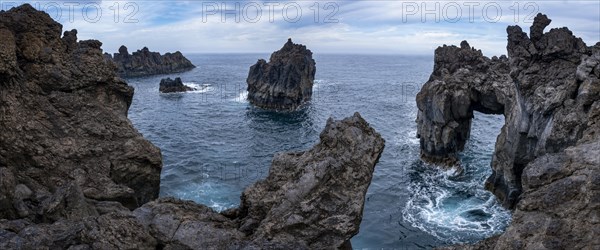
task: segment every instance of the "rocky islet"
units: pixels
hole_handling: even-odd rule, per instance
[[[273,110],[295,110],[303,104],[311,99],[316,69],[315,62],[312,56],[312,52],[303,45],[294,43],[289,38],[282,48],[272,54],[268,63],[262,58],[250,68],[247,80],[248,99],[250,103],[258,107]]]
[[[141,77],[162,74],[180,73],[196,68],[181,52],[167,53],[163,55],[157,52],[152,52],[146,47],[131,54],[129,54],[127,47],[121,46],[118,53],[111,55],[104,52],[104,56],[107,61],[111,61],[117,66],[117,74],[122,77]]]
[[[194,91],[197,89],[184,85],[180,77],[174,78],[176,79],[166,78],[162,79],[159,85],[159,91],[162,93],[170,93],[181,92]]]

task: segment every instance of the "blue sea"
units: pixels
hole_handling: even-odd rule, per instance
[[[136,128],[162,150],[164,165],[161,178],[161,196],[171,196],[195,201],[219,210],[238,206],[243,188],[266,176],[275,152],[307,150],[318,142],[318,136],[330,116],[339,119],[350,116],[357,111],[386,139],[386,147],[375,170],[373,179],[368,191],[360,232],[351,240],[354,249],[425,249],[449,244],[474,242],[502,232],[510,222],[511,214],[497,203],[493,195],[483,189],[484,180],[491,174],[490,163],[495,141],[505,119],[501,116],[475,114],[470,141],[461,157],[465,171],[458,173],[425,164],[419,159],[419,142],[416,136],[416,108],[415,97],[422,84],[426,82],[433,68],[433,56],[367,55],[354,55],[316,54],[317,71],[312,101],[300,110],[286,113],[261,110],[250,105],[246,100],[246,79],[249,67],[260,58],[269,59],[269,54],[192,54],[187,56],[198,68],[179,74],[127,79],[136,92],[128,115]],[[193,93],[160,94],[158,90],[160,78],[180,76],[185,84],[197,88]]]

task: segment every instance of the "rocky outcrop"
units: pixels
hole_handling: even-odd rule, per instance
[[[165,198],[146,204],[133,212],[138,219],[159,243],[167,248],[181,248],[204,249],[210,247],[221,249],[331,249],[349,245],[350,238],[357,233],[361,222],[366,192],[371,180],[375,165],[384,148],[384,140],[358,114],[340,121],[330,119],[321,135],[321,142],[306,152],[280,153],[275,156],[267,178],[248,187],[242,194],[242,202],[239,208],[229,210],[219,214],[202,205],[170,198]]]
[[[305,152],[283,153],[275,155],[267,178],[252,185],[243,192],[241,206],[237,212],[241,231],[255,238],[281,242],[291,246],[304,246],[308,249],[322,249],[341,245],[357,233],[362,217],[366,191],[370,183],[375,166],[384,148],[384,139],[356,112],[353,116],[340,121],[328,120],[325,128],[320,135],[320,143]]]
[[[303,45],[295,44],[289,38],[287,42],[280,50],[272,54],[268,63],[261,58],[255,65],[251,66],[247,80],[248,88],[248,99],[250,103],[261,108],[277,110],[294,110],[312,98],[312,88],[316,71],[315,62],[312,58],[312,52]]]
[[[104,54],[105,59],[111,60],[116,64],[118,75],[122,77],[135,77],[185,72],[196,67],[178,51],[174,53],[166,53],[164,56],[157,52],[152,52],[146,47],[131,54],[129,54],[127,47],[121,46],[119,49],[119,53],[115,53],[113,57],[107,53]]]
[[[29,4],[0,13],[0,100],[0,176],[0,219],[27,219],[34,223],[55,221],[65,218],[77,219],[98,214],[98,207],[114,201],[132,209],[158,197],[161,165],[161,151],[141,136],[126,117],[133,95],[133,89],[115,75],[113,65],[104,62],[100,42],[93,40],[77,42],[76,31],[67,31],[61,39],[62,26],[54,21],[46,14],[35,10]]]
[[[595,249],[600,247],[600,241],[597,237],[600,220],[600,139],[600,43],[588,48],[581,39],[576,37],[566,28],[552,29],[546,33],[542,31],[552,21],[540,13],[535,19],[528,36],[519,26],[508,26],[508,58],[488,59],[463,43],[461,47],[447,46],[436,49],[436,65],[430,79],[423,87],[417,98],[419,110],[418,127],[423,158],[439,162],[449,161],[456,163],[456,156],[467,139],[473,111],[505,115],[505,123],[498,137],[492,162],[493,175],[486,181],[486,188],[493,192],[504,205],[514,209],[513,220],[504,234],[469,247],[473,249]]]
[[[162,93],[184,92],[188,91],[192,91],[196,90],[196,89],[189,87],[183,84],[182,80],[178,77],[174,79],[174,80],[170,78],[162,79],[159,86],[159,91]]]

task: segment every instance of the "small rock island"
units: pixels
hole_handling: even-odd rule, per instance
[[[126,46],[121,46],[119,49],[119,53],[115,53],[114,57],[107,53],[103,54],[106,59],[115,63],[117,68],[118,75],[122,77],[138,77],[163,74],[178,73],[184,72],[192,69],[196,67],[181,52],[169,53],[162,55],[158,52],[152,52],[146,47],[131,54],[130,55]]]
[[[248,99],[250,103],[261,108],[277,110],[294,110],[300,106],[305,102],[311,99],[314,80],[316,69],[315,62],[312,57],[312,52],[303,45],[299,44],[294,44],[290,38],[287,42],[280,50],[272,54],[268,63],[264,59],[260,59],[257,63],[250,67],[249,73],[247,79],[248,89]]]
[[[189,87],[185,85],[184,85],[180,77],[178,77],[173,80],[174,79],[168,78],[162,79],[160,83],[159,90],[162,93],[167,93],[182,92],[193,91],[197,89]]]

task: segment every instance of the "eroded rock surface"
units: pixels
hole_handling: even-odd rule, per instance
[[[238,219],[240,223],[240,230],[253,238],[268,239],[285,243],[290,245],[305,246],[310,249],[320,249],[340,246],[358,232],[363,210],[366,192],[371,180],[374,168],[384,148],[384,139],[356,112],[353,116],[340,121],[328,120],[326,127],[320,136],[320,143],[308,151],[302,152],[277,154],[274,158],[267,179],[256,183],[245,190],[242,195],[242,202],[238,212]]]
[[[290,38],[287,42],[280,50],[272,54],[268,63],[261,58],[255,65],[251,66],[247,79],[248,89],[248,99],[250,103],[259,107],[267,109],[280,110],[294,110],[312,98],[312,90],[316,69],[315,62],[312,57],[312,52],[303,45],[299,44],[294,44]]]
[[[197,90],[195,89],[187,86],[183,84],[182,79],[178,77],[174,79],[174,80],[170,78],[162,79],[159,86],[159,90],[162,94],[163,93],[184,92]]]
[[[36,11],[29,4],[0,13],[0,52],[3,56],[0,62],[0,128],[0,172],[2,176],[0,194],[0,218],[9,219],[27,218],[35,222],[57,220],[61,218],[78,218],[98,214],[93,204],[85,200],[90,199],[97,201],[117,201],[130,208],[135,208],[158,197],[162,161],[159,149],[146,140],[133,127],[126,116],[133,96],[133,89],[115,75],[113,66],[103,61],[101,42],[93,40],[77,42],[75,30],[66,32],[61,38],[62,26],[51,19],[47,14]]]
[[[436,65],[430,79],[424,86],[416,99],[419,107],[418,124],[423,159],[456,164],[456,156],[467,140],[473,111],[505,115],[505,123],[498,137],[492,162],[493,175],[486,181],[486,188],[492,191],[504,205],[514,209],[513,220],[504,234],[469,247],[473,249],[600,249],[600,241],[596,236],[600,229],[600,144],[600,43],[590,47],[566,28],[551,29],[547,34],[542,31],[552,21],[544,15],[538,13],[528,35],[518,26],[508,26],[508,58],[489,59],[474,51],[464,42],[460,48],[452,46],[441,47],[436,50]]]
[[[108,60],[112,61],[116,64],[118,75],[122,77],[136,77],[184,72],[196,68],[182,53],[178,51],[174,53],[166,53],[164,56],[157,52],[152,52],[146,47],[131,54],[129,54],[127,47],[121,46],[119,49],[119,53],[116,53],[112,56],[106,52],[103,56]]]

